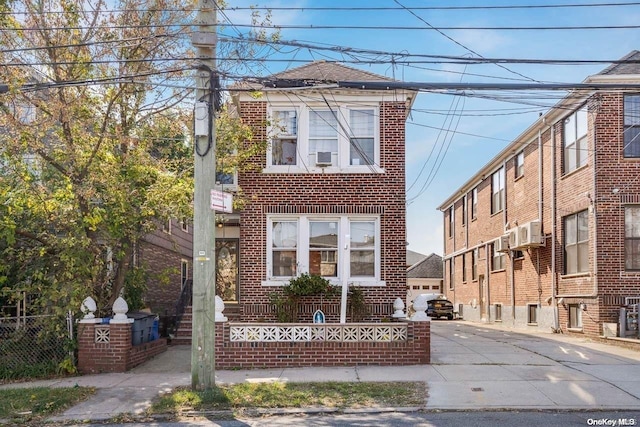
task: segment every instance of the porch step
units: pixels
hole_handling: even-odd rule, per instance
[[[171,345],[191,345],[192,331],[192,306],[190,305],[185,308],[185,311],[182,317],[180,324],[171,341]]]
[[[171,345],[191,345],[192,331],[192,321],[193,317],[192,310],[192,305],[186,307],[179,327],[171,341]],[[224,315],[231,321],[240,321],[240,307],[236,304],[225,306]]]

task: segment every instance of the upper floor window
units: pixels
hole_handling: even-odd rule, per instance
[[[504,198],[505,184],[504,167],[502,167],[492,175],[492,196],[491,213],[493,214],[503,210],[504,206]]]
[[[276,110],[272,112],[272,127],[274,130],[274,136],[271,147],[271,165],[297,165],[297,148],[298,144],[297,127],[298,129],[297,112],[294,108],[289,110]]]
[[[477,187],[473,189],[471,193],[472,197],[471,206],[471,218],[474,219],[477,217],[477,213],[478,197]]]
[[[565,119],[563,126],[563,145],[564,149],[563,153],[564,159],[564,173],[568,173],[586,164],[587,160],[587,108],[583,107]]]
[[[623,153],[624,157],[635,158],[640,158],[640,94],[628,94],[624,96],[624,142]]]
[[[362,106],[357,107],[343,106],[330,107],[301,105],[297,107],[272,107],[270,113],[271,148],[267,155],[267,165],[272,171],[295,172],[311,171],[316,172],[321,169],[328,172],[348,171],[357,172],[379,172],[379,159],[380,153],[378,123],[378,108]]]
[[[450,238],[453,237],[454,221],[454,208],[455,207],[451,206],[448,211],[449,221],[449,236]]]
[[[564,233],[565,231],[564,246],[565,274],[573,274],[587,272],[589,261],[588,256],[589,244],[588,212],[587,210],[565,217],[564,222]]]
[[[467,211],[467,207],[468,199],[467,201],[467,197],[466,193],[463,197],[462,206],[462,218],[461,222],[463,226],[466,224]]]
[[[625,209],[625,270],[640,270],[640,206],[627,206]]]
[[[354,110],[350,110],[350,129],[351,133],[350,138],[350,165],[370,165],[374,164],[375,150],[375,117],[373,109]]]
[[[524,175],[524,151],[520,151],[515,157],[515,178],[518,178]]]
[[[349,281],[357,281],[361,283],[379,282],[380,272],[379,222],[378,218],[351,216],[329,217],[309,217],[305,216],[287,217],[270,217],[270,225],[268,229],[268,242],[267,272],[268,280],[285,281],[303,272],[322,276],[339,283],[346,274]]]

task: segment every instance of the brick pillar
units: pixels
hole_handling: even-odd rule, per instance
[[[131,327],[131,323],[115,323],[107,324],[84,323],[82,322],[78,324],[78,371],[83,374],[110,372],[126,372],[130,351],[132,347]]]

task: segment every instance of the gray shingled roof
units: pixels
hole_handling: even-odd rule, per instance
[[[427,258],[427,255],[406,249],[406,262],[407,266],[412,266],[417,263]]]
[[[418,263],[410,267],[407,271],[407,278],[426,278],[443,279],[443,261],[442,257],[433,253]]]
[[[636,62],[635,63],[617,63],[613,64],[601,71],[598,75],[627,75],[640,74],[640,64]],[[627,61],[640,61],[640,53],[638,50],[634,50],[619,60],[622,62]]]
[[[338,81],[396,81],[392,79],[373,73],[345,66],[339,63],[322,61],[314,61],[314,62],[276,74],[272,75],[271,78],[279,79],[327,81],[333,82]]]

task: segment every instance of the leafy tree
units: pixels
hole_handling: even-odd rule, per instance
[[[106,314],[131,277],[144,277],[131,263],[137,242],[168,219],[190,217],[192,196],[192,149],[190,142],[192,116],[190,78],[197,64],[193,59],[188,34],[193,18],[188,6],[174,0],[124,0],[106,3],[100,0],[77,2],[65,0],[18,0],[10,7],[14,14],[0,21],[0,25],[13,31],[0,31],[0,82],[8,84],[8,91],[0,96],[0,297],[16,296],[16,289],[37,296],[38,310],[61,314],[71,308],[77,310],[84,296],[93,295],[102,314]],[[218,150],[224,171],[251,166],[247,158],[266,147],[262,141],[245,148],[241,142],[252,139],[250,130],[224,110],[218,119]],[[255,49],[250,44],[227,47],[237,55],[248,55]]]

